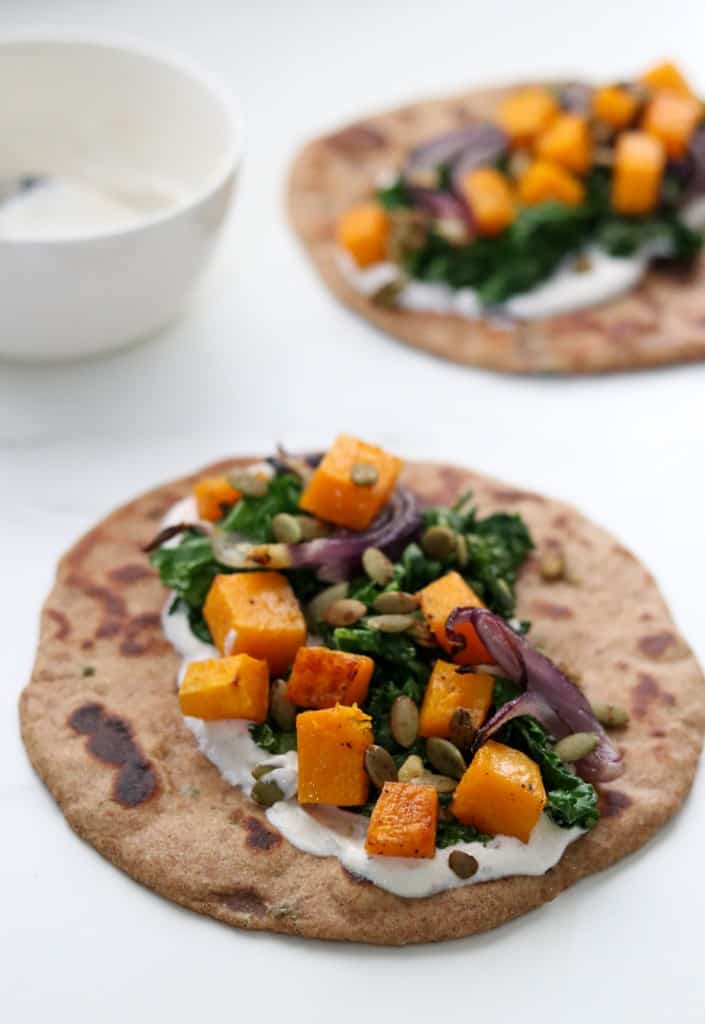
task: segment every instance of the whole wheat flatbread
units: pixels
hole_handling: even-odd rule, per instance
[[[520,579],[518,614],[533,621],[531,638],[557,660],[580,670],[588,697],[628,705],[633,721],[618,738],[626,759],[626,773],[602,792],[602,819],[594,830],[569,847],[559,864],[542,877],[517,877],[466,887],[421,900],[399,898],[349,875],[335,858],[319,858],[299,852],[282,839],[252,802],[226,783],[200,752],[180,716],[175,686],[179,660],[162,633],[159,616],[166,594],[139,548],[154,535],[167,508],[188,493],[196,477],[253,461],[240,459],[161,487],[120,508],[81,539],[59,564],[57,582],[43,609],[39,647],[33,675],[20,700],[22,735],[33,764],[77,833],[133,878],[176,902],[235,926],[323,938],[399,944],[461,937],[493,927],[541,905],[584,876],[604,868],[641,846],[676,811],[688,792],[697,764],[705,723],[705,681],[694,656],[677,631],[653,578],[627,549],[568,505],[513,489],[478,474],[435,464],[410,464],[403,481],[428,502],[447,503],[472,486],[482,513],[508,508],[525,516],[540,549],[562,546],[572,581],[548,584],[540,578],[537,555],[527,561]]]
[[[606,304],[543,320],[519,322],[512,325],[427,312],[384,309],[350,286],[338,267],[333,227],[339,214],[374,192],[381,173],[399,168],[411,147],[442,133],[490,117],[507,89],[495,89],[410,105],[355,123],[307,145],[296,157],[290,176],[288,199],[290,219],[324,281],[345,304],[390,334],[420,349],[457,362],[511,372],[602,372],[705,359],[705,257],[690,272],[651,271],[632,292]]]

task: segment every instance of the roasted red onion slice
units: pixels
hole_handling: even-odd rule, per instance
[[[514,718],[528,715],[538,720],[548,732],[557,738],[562,738],[569,731],[553,710],[545,698],[539,693],[535,691],[526,691],[516,698],[508,702],[498,709],[495,713],[478,731],[472,745],[471,755],[498,730]]]
[[[589,85],[579,82],[570,82],[561,87],[558,97],[560,104],[563,109],[572,113],[581,114],[587,114],[590,112],[593,89]]]
[[[458,220],[466,224],[470,221],[468,208],[462,200],[452,193],[439,191],[427,188],[413,187],[408,190],[415,206],[439,220]]]
[[[618,777],[623,771],[622,758],[595,717],[587,699],[553,662],[533,648],[502,619],[485,609],[475,608],[456,608],[446,621],[446,635],[459,651],[465,646],[465,637],[454,628],[460,622],[470,623],[503,672],[515,682],[525,684],[529,694],[540,694],[563,724],[565,732],[594,732],[600,740],[594,752],[576,764],[577,773],[586,780],[606,782]]]
[[[453,165],[460,159],[474,161],[466,169],[495,161],[507,147],[507,136],[495,125],[488,122],[479,122],[459,131],[438,136],[424,143],[412,150],[405,165],[404,175],[412,185],[419,172],[430,171],[443,166]]]
[[[210,524],[182,522],[168,526],[159,531],[155,537],[148,543],[142,547],[142,551],[146,553],[150,553],[180,534],[190,530],[206,535],[210,535],[212,531]]]

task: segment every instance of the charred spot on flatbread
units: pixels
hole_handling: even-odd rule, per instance
[[[118,769],[114,786],[114,801],[126,807],[135,807],[150,799],[157,790],[157,777],[151,764],[135,740],[132,729],[128,722],[116,715],[107,714],[102,704],[90,703],[77,708],[69,717],[68,726],[76,732],[88,737],[87,750],[97,759]]]
[[[250,849],[267,852],[281,845],[282,841],[282,836],[277,832],[266,828],[258,818],[252,816],[245,818],[243,823],[247,833],[245,842]]]

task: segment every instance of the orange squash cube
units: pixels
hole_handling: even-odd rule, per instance
[[[635,118],[639,105],[639,99],[635,93],[621,86],[613,85],[604,87],[595,90],[592,96],[592,113],[598,119],[618,131],[628,126]]]
[[[368,797],[369,781],[364,765],[365,750],[373,743],[371,718],[356,706],[350,707],[338,705],[332,708],[301,712],[296,719],[298,762],[298,801],[307,804],[329,804],[339,806],[357,806],[365,803]]]
[[[438,795],[431,786],[386,781],[375,805],[370,819],[366,841],[366,851],[372,855],[431,859],[435,856],[438,807]]]
[[[549,201],[555,201],[575,206],[579,205],[583,202],[585,193],[583,183],[558,164],[544,159],[540,159],[533,162],[520,177],[518,187],[520,200],[524,205],[529,206]]]
[[[366,698],[375,663],[370,657],[321,647],[299,647],[296,655],[287,687],[287,695],[294,704],[308,708],[329,708],[339,704],[343,705],[362,704]]]
[[[587,118],[581,115],[569,113],[562,113],[556,117],[537,139],[536,152],[542,158],[556,163],[578,174],[584,174],[590,166],[592,146]]]
[[[673,91],[662,91],[656,93],[647,105],[642,122],[642,129],[662,142],[670,159],[678,159],[684,155],[696,128],[703,115],[703,105],[696,97]]]
[[[457,664],[492,664],[494,660],[470,624],[460,624],[457,629],[466,639],[466,646],[455,655],[447,638],[445,628],[446,621],[451,612],[458,607],[484,607],[482,602],[459,573],[452,571],[428,585],[418,592],[422,613],[438,644],[442,649],[453,655],[453,661]]]
[[[655,92],[665,89],[687,95],[694,95],[689,83],[674,63],[669,61],[665,61],[649,69],[642,77],[641,81]]]
[[[386,211],[378,204],[371,202],[354,207],[343,214],[338,220],[336,235],[338,244],[350,254],[358,267],[363,268],[386,259],[390,230],[390,218]]]
[[[541,86],[530,86],[512,93],[500,104],[496,119],[514,144],[521,146],[529,145],[550,123],[559,111],[559,104],[553,93]]]
[[[480,235],[493,236],[502,232],[514,221],[516,214],[514,199],[510,184],[505,175],[495,168],[485,167],[472,170],[464,177],[462,185],[463,194],[470,209],[474,226]]]
[[[267,661],[271,674],[279,674],[286,671],[293,662],[296,652],[306,641],[306,627],[303,615],[295,596],[286,578],[277,572],[257,571],[219,575],[214,579],[204,605],[203,613],[218,650],[225,655],[244,653]]]
[[[468,709],[472,715],[473,726],[477,730],[483,723],[491,706],[494,681],[492,675],[480,673],[458,673],[457,665],[438,659],[434,666],[425,691],[419,717],[419,734],[423,737],[435,737],[448,738],[450,721],[455,710],[460,707]]]
[[[380,448],[366,443],[348,435],[339,435],[313,474],[300,500],[300,508],[337,525],[356,530],[365,530],[389,498],[402,467],[402,461]],[[376,480],[367,484],[355,483],[351,477],[361,465],[368,468],[373,477],[376,471]]]
[[[490,739],[478,750],[455,790],[450,810],[462,824],[473,825],[486,834],[513,836],[527,843],[546,803],[546,795],[538,765],[520,751]]]
[[[263,722],[267,718],[269,698],[269,674],[266,662],[253,658],[246,654],[240,654],[230,657],[191,662],[188,666],[179,693],[180,709],[184,715],[206,720],[229,719],[243,719],[255,722]]]
[[[223,517],[225,508],[234,504],[242,495],[232,487],[225,476],[205,477],[198,481],[194,488],[194,492],[199,518],[211,521],[217,521]]]
[[[616,146],[611,195],[612,205],[617,212],[627,215],[643,215],[652,211],[659,203],[662,178],[666,159],[664,148],[660,140],[645,132],[623,132],[619,137]]]

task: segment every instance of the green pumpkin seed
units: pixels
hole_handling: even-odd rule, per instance
[[[363,617],[367,613],[367,608],[362,602],[355,599],[345,598],[344,599],[335,601],[324,611],[322,618],[324,622],[335,627],[339,627],[351,625]]]
[[[412,615],[392,614],[385,614],[367,617],[367,625],[371,628],[386,633],[402,633],[414,625],[415,620]]]
[[[575,763],[590,754],[597,747],[599,740],[597,735],[592,732],[578,732],[567,736],[558,742],[555,747],[555,752],[564,763]]]
[[[412,699],[405,695],[399,695],[393,703],[390,714],[390,728],[395,741],[401,746],[407,748],[413,745],[418,735],[418,723],[419,715],[418,708]]]
[[[419,601],[415,595],[401,591],[388,591],[379,595],[374,602],[374,607],[376,611],[385,614],[408,614],[418,609]]]
[[[252,788],[251,794],[252,798],[258,803],[263,806],[268,807],[283,799],[283,793],[276,782],[259,779]]]
[[[258,780],[274,770],[276,766],[274,765],[264,763],[260,763],[253,769],[251,773],[254,779]]]
[[[364,761],[366,770],[372,782],[378,789],[382,789],[385,782],[396,782],[398,777],[397,770],[393,759],[387,750],[383,747],[374,744],[366,749]]]
[[[456,550],[457,542],[455,532],[448,527],[439,525],[430,527],[423,534],[421,540],[421,546],[425,554],[432,558],[444,560],[450,557]]]
[[[549,551],[543,555],[540,564],[540,575],[545,581],[554,582],[563,579],[565,575],[565,561],[562,553],[555,551]]]
[[[460,780],[466,769],[465,761],[460,751],[453,743],[448,740],[436,737],[430,737],[426,743],[426,755],[431,764],[442,774]]]
[[[349,586],[347,582],[340,582],[332,585],[324,589],[311,600],[306,607],[305,612],[306,618],[310,626],[315,626],[318,622],[323,621],[323,617],[326,611],[331,605],[337,601],[347,597]]]
[[[350,469],[350,479],[356,486],[367,487],[372,487],[378,482],[379,476],[377,468],[373,464],[362,462],[353,463]]]
[[[454,850],[449,854],[448,861],[449,866],[456,876],[462,879],[468,879],[478,872],[479,866],[477,859],[473,856],[459,850]]]
[[[259,475],[247,470],[236,470],[229,474],[227,478],[232,487],[247,497],[260,497],[265,496],[268,490],[269,482],[264,476]]]
[[[456,534],[456,555],[458,563],[460,567],[465,567],[469,560],[469,548],[467,540],[465,536],[461,534]]]
[[[449,739],[452,744],[460,750],[468,749],[472,743],[476,734],[476,730],[473,723],[473,716],[469,709],[462,707],[457,707],[452,715],[449,724]]]
[[[305,541],[320,538],[328,535],[330,531],[326,524],[312,517],[304,515],[297,515],[295,518],[301,531],[301,539]]]
[[[415,780],[424,773],[424,768],[422,759],[417,755],[411,755],[407,757],[398,770],[398,781],[407,783]]]
[[[302,539],[302,529],[297,517],[287,513],[279,513],[272,518],[272,530],[277,541],[292,544],[298,544]]]
[[[445,775],[425,772],[420,776],[416,777],[412,781],[417,784],[430,786],[435,789],[438,793],[453,793],[458,784],[457,780]]]
[[[385,586],[393,579],[394,573],[393,563],[382,551],[374,547],[370,547],[365,550],[362,556],[362,563],[364,570],[370,579],[379,586]]]
[[[621,728],[626,726],[629,721],[629,715],[626,709],[617,705],[606,703],[592,703],[591,707],[594,715],[601,724],[607,727],[616,728]]]
[[[370,295],[371,301],[375,304],[383,308],[391,309],[396,307],[399,296],[405,286],[405,282],[402,277],[398,277],[383,284]]]
[[[423,620],[416,619],[409,631],[409,635],[417,645],[424,647],[436,647],[437,643],[436,639],[428,624]]]
[[[270,715],[280,730],[284,732],[293,732],[295,728],[296,714],[296,706],[288,699],[288,685],[283,679],[273,679],[270,685]]]

